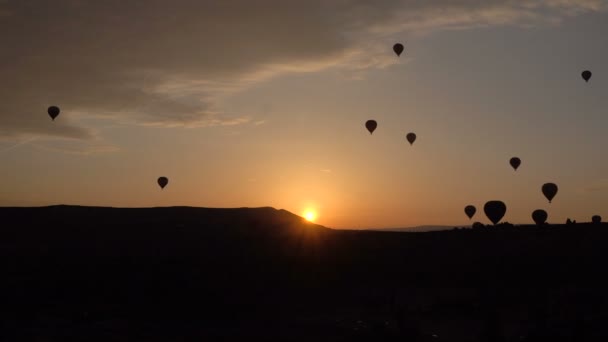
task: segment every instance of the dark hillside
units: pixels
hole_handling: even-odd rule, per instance
[[[604,224],[585,224],[538,227],[494,227],[422,233],[412,233],[333,230],[309,223],[287,211],[270,208],[209,209],[188,207],[128,209],[57,206],[40,208],[0,208],[0,261],[1,337],[8,341],[115,341],[160,341],[241,340],[245,338],[299,341],[403,340],[484,341],[521,341],[523,337],[581,341],[605,339],[608,315],[606,270],[608,226]]]

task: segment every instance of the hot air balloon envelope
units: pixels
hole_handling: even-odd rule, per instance
[[[370,133],[371,135],[374,132],[377,127],[377,122],[374,120],[368,120],[365,124],[365,125],[367,129]]]
[[[558,192],[558,188],[556,184],[552,183],[547,183],[542,186],[542,192],[549,202],[550,203],[557,193]]]
[[[510,159],[510,164],[513,168],[515,170],[519,169],[517,168],[521,165],[521,161],[518,157],[514,157]]]
[[[414,133],[408,133],[406,136],[407,141],[410,143],[411,146],[415,141],[416,139],[416,134]]]
[[[484,206],[484,211],[486,215],[491,222],[496,225],[504,216],[506,212],[506,205],[501,201],[488,201]]]
[[[393,50],[397,56],[400,56],[401,54],[404,50],[404,46],[402,44],[398,43],[397,43],[393,45]]]
[[[583,71],[581,75],[583,79],[587,82],[588,82],[592,75],[592,73],[590,71],[586,70],[584,71]]]
[[[52,118],[53,121],[60,113],[60,109],[56,106],[50,106],[47,110],[48,115]]]
[[[539,226],[543,225],[546,221],[548,216],[546,211],[539,209],[537,210],[536,210],[532,213],[532,217],[535,223]]]
[[[157,181],[159,186],[162,188],[160,189],[164,189],[164,188],[168,183],[168,178],[164,177],[159,177]]]
[[[476,212],[476,208],[472,205],[467,205],[464,210],[466,215],[467,215],[470,220],[474,215]]]

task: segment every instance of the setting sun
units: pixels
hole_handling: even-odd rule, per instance
[[[311,221],[312,222],[316,219],[317,215],[315,211],[310,209],[309,209],[304,212],[303,216],[307,221]]]

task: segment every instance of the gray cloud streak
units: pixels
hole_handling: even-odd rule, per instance
[[[95,134],[76,119],[83,116],[102,117],[130,124],[195,127],[250,123],[250,118],[226,115],[218,105],[218,101],[252,85],[284,73],[316,71],[332,67],[354,71],[385,67],[395,62],[394,56],[385,54],[387,40],[392,34],[404,32],[412,33],[440,29],[513,24],[556,23],[563,17],[604,9],[607,2],[598,0],[470,1],[413,1],[322,0],[300,1],[279,0],[169,1],[152,0],[144,1],[73,1],[24,1],[0,1],[0,40],[4,44],[0,54],[0,70],[5,86],[0,95],[0,137],[16,137],[22,135],[41,135],[85,140],[94,138]],[[62,107],[62,117],[51,125],[45,109],[53,103]]]

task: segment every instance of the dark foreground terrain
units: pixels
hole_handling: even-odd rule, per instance
[[[126,209],[57,206],[40,208],[0,208],[0,341],[314,341],[542,341],[608,341],[607,224],[534,227],[498,227],[423,233],[336,231],[308,223],[288,212],[271,208],[243,209],[164,208]]]

